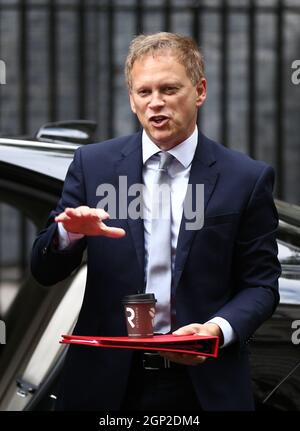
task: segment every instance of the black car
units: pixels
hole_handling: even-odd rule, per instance
[[[94,140],[96,126],[93,122],[81,121],[50,124],[42,128],[34,139],[0,138],[0,343],[0,411],[23,410],[52,410],[57,396],[57,386],[67,347],[59,343],[62,334],[71,333],[81,306],[86,278],[86,261],[67,279],[49,288],[42,287],[32,277],[29,271],[29,259],[32,242],[36,234],[44,225],[49,211],[55,206],[60,195],[65,175],[76,148]],[[300,221],[300,208],[280,201],[276,201],[280,217],[278,236],[279,255],[283,271],[280,280],[281,302],[272,318],[265,322],[256,333],[250,344],[254,391],[258,409],[300,410]]]
[[[272,408],[283,410],[293,410],[300,411],[300,207],[276,200],[276,204],[280,219],[279,223],[278,238],[279,257],[282,267],[282,274],[279,280],[280,297],[280,303],[272,317],[261,326],[255,334],[251,347],[251,358],[254,388],[257,401],[259,407]]]

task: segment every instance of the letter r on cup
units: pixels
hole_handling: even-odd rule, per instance
[[[135,317],[135,313],[133,309],[129,307],[126,307],[127,318],[128,322],[133,329],[135,326],[133,322],[133,321]]]

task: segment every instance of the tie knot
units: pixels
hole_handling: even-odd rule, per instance
[[[173,155],[165,151],[159,153],[160,159],[159,166],[159,170],[167,171],[168,168],[172,161],[174,157]]]

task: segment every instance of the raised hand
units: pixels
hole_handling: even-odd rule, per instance
[[[104,236],[114,238],[120,238],[126,235],[125,229],[109,227],[102,221],[109,219],[109,214],[102,209],[91,208],[87,206],[82,206],[75,208],[67,208],[55,218],[55,222],[62,223],[67,232],[78,233],[89,236]]]

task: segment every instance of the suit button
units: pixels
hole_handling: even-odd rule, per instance
[[[42,252],[43,255],[46,255],[47,251],[47,247],[43,247]]]

